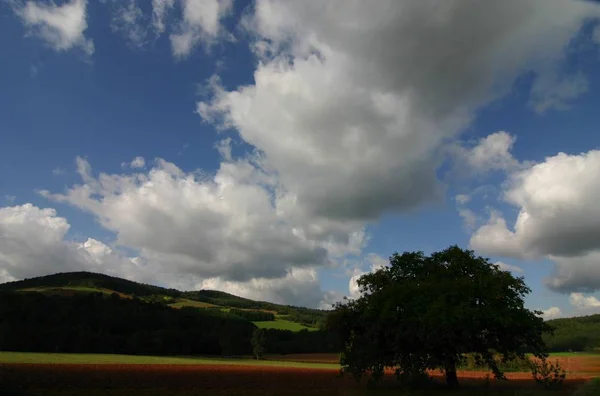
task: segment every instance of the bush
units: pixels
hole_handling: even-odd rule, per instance
[[[542,358],[540,361],[532,362],[531,369],[533,378],[538,384],[542,385],[547,389],[554,389],[562,387],[564,381],[566,377],[566,372],[557,361],[553,364],[548,362],[546,358]]]
[[[572,396],[591,396],[600,395],[600,376],[599,378],[595,378],[579,387]]]

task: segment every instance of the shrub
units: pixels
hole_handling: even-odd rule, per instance
[[[579,387],[572,396],[591,396],[600,395],[600,376],[599,378],[595,378]]]
[[[553,364],[548,362],[546,358],[544,358],[538,361],[532,362],[531,367],[533,379],[539,384],[544,386],[547,389],[555,389],[561,387],[566,377],[566,372],[557,361]]]

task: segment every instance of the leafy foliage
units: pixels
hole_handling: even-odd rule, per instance
[[[258,360],[262,359],[266,351],[266,334],[264,329],[256,328],[253,333],[251,342],[252,342],[253,351],[254,357]]]
[[[544,386],[544,388],[551,389],[556,389],[561,387],[566,377],[566,372],[557,361],[553,364],[548,362],[546,358],[544,358],[539,361],[532,363],[532,375],[534,380],[539,384]]]
[[[595,378],[590,381],[580,386],[572,396],[593,396],[600,395],[600,378]]]
[[[358,379],[367,374],[376,379],[381,378],[386,367],[395,368],[400,380],[412,382],[422,379],[428,369],[444,369],[449,386],[458,386],[456,370],[465,353],[473,353],[477,364],[485,364],[491,368],[496,378],[505,379],[499,363],[525,357],[527,351],[539,357],[547,356],[541,334],[551,330],[535,313],[524,308],[524,296],[531,291],[520,278],[516,278],[483,258],[474,256],[473,252],[452,246],[445,250],[426,257],[423,252],[395,254],[390,258],[390,265],[360,278],[358,283],[363,293],[362,297],[339,304],[328,320],[328,327],[338,334],[343,343],[342,367],[344,372],[350,373]]]

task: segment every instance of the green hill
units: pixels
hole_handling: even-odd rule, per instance
[[[546,344],[548,345],[550,351],[556,352],[573,351],[579,352],[596,350],[600,349],[600,314],[596,314],[587,316],[549,320],[547,323],[551,325],[555,330],[554,335],[545,337]]]
[[[47,294],[68,296],[72,294],[98,292],[105,294],[117,293],[120,297],[131,298],[138,298],[147,302],[159,303],[175,308],[189,307],[214,311],[219,309],[226,313],[252,321],[257,318],[264,322],[265,316],[259,312],[254,315],[250,312],[241,311],[265,311],[271,314],[273,319],[285,316],[285,320],[299,324],[299,326],[290,326],[295,329],[316,328],[324,319],[328,311],[277,304],[263,301],[256,301],[215,290],[181,291],[174,289],[169,289],[158,286],[145,284],[97,273],[85,272],[69,272],[49,275],[12,282],[0,284],[0,291],[37,292]],[[274,320],[272,328],[281,328]],[[269,324],[264,324],[260,326],[269,328]]]

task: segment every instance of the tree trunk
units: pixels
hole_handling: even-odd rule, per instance
[[[455,389],[459,387],[458,379],[457,376],[456,365],[454,361],[450,362],[448,362],[445,366],[445,370],[446,382],[449,388],[451,388]]]

